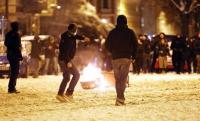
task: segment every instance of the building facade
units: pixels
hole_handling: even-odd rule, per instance
[[[117,9],[117,0],[88,0],[88,2],[89,2],[94,6],[95,6],[97,13],[102,20],[102,22],[110,22],[114,24],[116,23]]]

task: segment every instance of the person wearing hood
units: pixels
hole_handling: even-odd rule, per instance
[[[112,57],[112,63],[114,72],[114,76],[116,81],[115,88],[116,86],[116,92],[117,94],[115,106],[119,106],[125,105],[125,98],[124,94],[126,87],[126,83],[129,71],[130,63],[131,63],[131,59],[135,59],[136,50],[137,46],[137,38],[134,31],[128,28],[127,24],[127,20],[126,16],[122,15],[119,15],[117,19],[117,24],[115,28],[109,32],[109,34],[107,37],[105,44],[106,49],[111,53]]]

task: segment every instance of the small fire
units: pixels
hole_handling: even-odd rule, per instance
[[[90,82],[92,85],[92,83],[96,85],[95,86],[96,88],[104,90],[108,85],[108,84],[105,78],[104,77],[103,73],[102,75],[102,71],[101,69],[97,67],[93,64],[89,63],[91,64],[87,64],[89,65],[83,69],[81,77],[81,83],[85,83]]]

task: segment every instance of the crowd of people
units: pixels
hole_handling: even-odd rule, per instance
[[[48,40],[44,42],[41,42],[40,36],[36,34],[31,42],[32,46],[31,49],[30,58],[31,56],[30,63],[31,67],[30,74],[31,75],[35,78],[36,78],[40,75],[44,75],[51,74],[58,75],[58,70],[59,72],[57,57],[58,59],[58,48],[59,44],[57,40],[52,36],[50,36]]]
[[[200,73],[199,69],[200,63],[199,64],[200,44],[200,31],[196,36],[189,38],[179,35],[169,37],[163,33],[161,33],[153,38],[149,39],[147,35],[139,35],[138,38],[137,52],[136,53],[135,60],[133,63],[133,72],[138,74],[142,72],[144,73],[153,72],[161,73],[163,72],[174,71],[178,74],[187,72],[190,73]],[[171,58],[171,61],[168,59]],[[170,66],[170,62],[172,63]]]

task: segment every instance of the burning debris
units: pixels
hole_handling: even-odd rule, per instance
[[[102,70],[93,64],[89,63],[91,64],[86,65],[88,66],[84,68],[82,72],[81,77],[82,77],[80,83],[81,81],[81,85],[83,89],[92,89],[96,88],[104,90],[105,88],[109,86],[109,83],[108,85],[107,81],[102,73]]]

